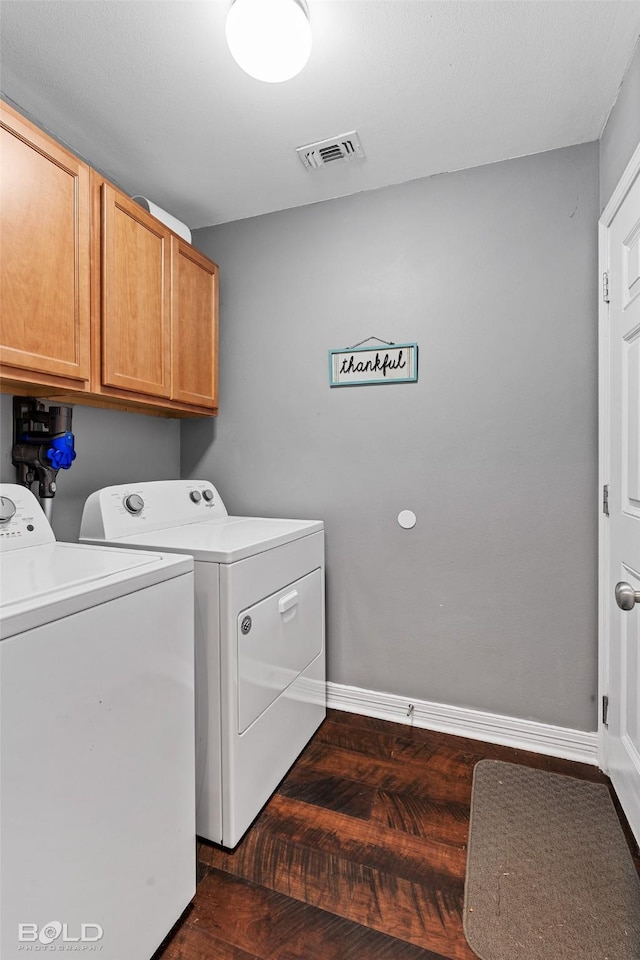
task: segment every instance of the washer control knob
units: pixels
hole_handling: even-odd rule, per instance
[[[0,497],[0,523],[6,523],[12,519],[16,512],[16,507],[14,502],[9,497]]]
[[[144,502],[141,496],[137,494],[130,494],[124,498],[123,502],[126,509],[131,515],[137,515],[141,513],[144,507]]]
[[[212,501],[214,496],[213,491],[207,488],[202,491],[202,494],[206,502],[210,502]]]
[[[193,503],[197,503],[201,501],[201,496],[200,492],[196,490],[192,490],[189,495]]]

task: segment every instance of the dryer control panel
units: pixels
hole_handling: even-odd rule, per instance
[[[55,542],[53,531],[36,497],[27,487],[18,484],[2,483],[0,487],[0,550],[17,549]]]
[[[204,480],[165,480],[113,486],[104,488],[91,494],[85,504],[81,526],[81,537],[91,540],[101,539],[114,540],[143,532],[149,532],[187,524],[226,517],[228,513],[214,484]]]

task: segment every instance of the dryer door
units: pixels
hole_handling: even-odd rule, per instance
[[[321,571],[317,569],[240,613],[237,620],[238,668],[238,733],[243,733],[322,651],[323,600]]]

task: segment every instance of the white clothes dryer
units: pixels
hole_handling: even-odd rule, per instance
[[[57,542],[37,499],[23,486],[0,483],[0,956],[14,960],[30,952],[88,951],[108,960],[148,960],[193,897],[195,889],[193,558]]]
[[[198,835],[229,848],[235,846],[325,717],[324,532],[323,522],[229,516],[217,489],[207,481],[161,481],[103,488],[90,496],[84,507],[80,541],[192,554],[195,561],[196,655],[196,827]]]

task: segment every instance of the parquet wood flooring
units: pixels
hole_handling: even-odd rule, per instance
[[[608,784],[607,778],[594,767],[346,713],[329,710],[329,716],[235,850],[230,851],[203,841],[198,844],[198,889],[194,900],[153,960],[475,960],[462,931],[462,914],[473,766],[482,758],[501,759]]]

